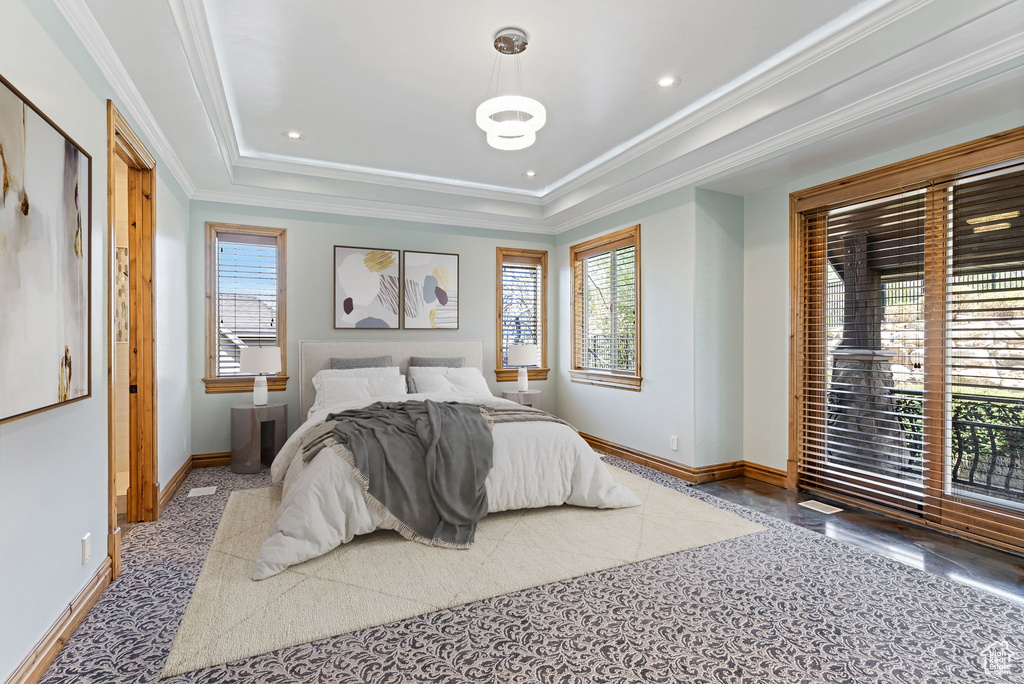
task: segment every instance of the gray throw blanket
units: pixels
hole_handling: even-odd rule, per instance
[[[480,406],[452,402],[440,403],[428,401],[378,402],[364,408],[350,410],[328,415],[327,424],[334,423],[334,429],[322,441],[323,446],[331,446],[354,467],[367,505],[384,519],[385,523],[408,539],[446,548],[468,548],[473,542],[477,521],[487,513],[485,482],[492,465],[493,443],[490,424]]]

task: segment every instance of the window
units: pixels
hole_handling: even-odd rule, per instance
[[[1024,548],[1024,349],[1018,330],[1024,329],[1024,162],[1021,156],[1024,127],[792,194],[792,288],[790,485],[1019,552]]]
[[[207,393],[245,392],[252,389],[252,377],[239,374],[239,361],[242,348],[250,346],[277,346],[285,350],[285,229],[207,223],[206,365],[204,381]],[[286,354],[282,353],[282,370],[280,374],[268,378],[268,389],[275,391],[285,390],[287,381]]]
[[[546,348],[547,344],[546,313],[547,287],[547,251],[529,250],[497,247],[497,282],[496,381],[516,381],[518,368],[506,365],[509,346],[519,344],[537,344],[541,350],[540,367],[528,369],[529,380],[542,380],[547,378],[548,373]]]
[[[640,391],[642,379],[640,372],[640,337],[641,326],[640,287],[640,226],[636,225],[571,247],[570,251],[573,270],[574,315],[573,322],[573,356],[570,378],[574,382]]]

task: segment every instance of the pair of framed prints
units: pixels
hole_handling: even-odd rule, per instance
[[[418,330],[443,329],[454,330],[459,328],[459,254],[454,254],[341,246],[334,246],[334,328],[339,329],[400,329]]]

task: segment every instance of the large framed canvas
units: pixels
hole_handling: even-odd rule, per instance
[[[403,326],[407,329],[459,329],[459,254],[403,251],[404,274],[403,283]]]
[[[0,423],[91,397],[91,156],[5,80],[0,76],[0,308]]]
[[[399,325],[400,295],[400,252],[396,250],[340,246],[334,246],[334,328],[339,329],[397,329]]]

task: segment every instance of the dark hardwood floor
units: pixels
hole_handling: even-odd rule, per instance
[[[974,587],[1024,606],[1024,557],[1006,553],[922,527],[885,517],[872,512],[845,507],[843,511],[829,515],[799,506],[799,502],[818,498],[747,478],[734,478],[695,486],[706,492],[825,535],[831,538],[868,550],[952,581]]]

